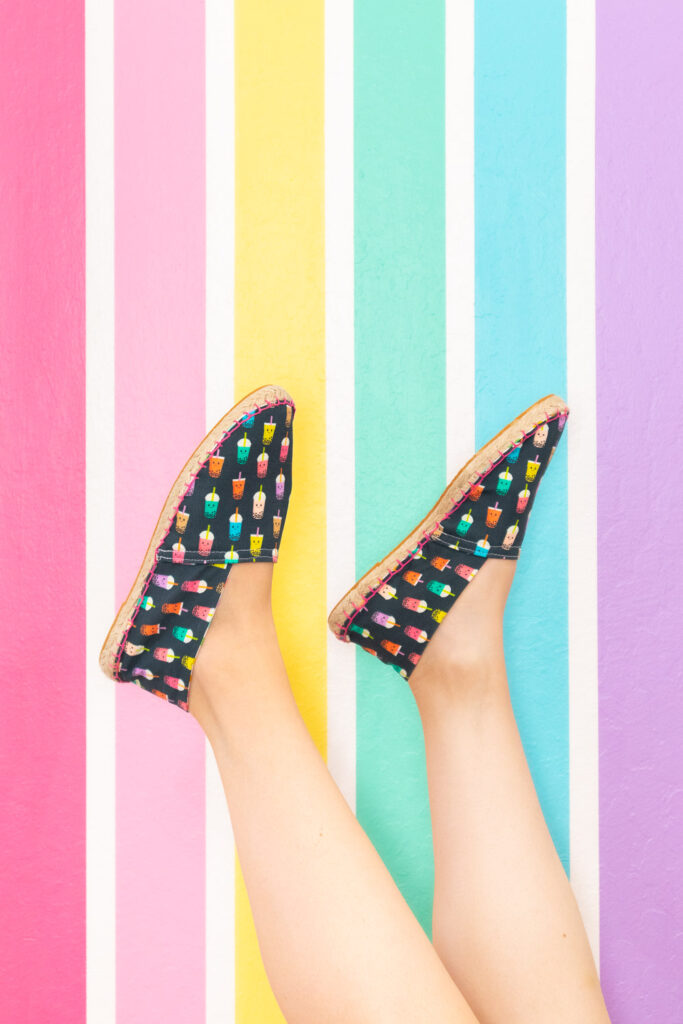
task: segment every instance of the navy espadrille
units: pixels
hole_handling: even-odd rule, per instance
[[[239,562],[276,561],[282,538],[292,484],[292,433],[295,405],[286,391],[278,386],[265,386],[251,393],[229,411],[204,438],[181,471],[166,500],[137,577],[108,634],[100,654],[100,665],[107,676],[118,681],[133,683],[186,711],[193,666],[231,567]]]
[[[450,483],[433,508],[409,536],[354,584],[329,615],[329,627],[340,640],[355,643],[408,678],[442,620],[487,558],[516,559],[519,555],[533,502],[541,480],[560,439],[569,411],[565,401],[551,394],[534,404],[479,450]]]

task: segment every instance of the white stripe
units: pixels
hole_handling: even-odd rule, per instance
[[[116,1012],[115,945],[115,695],[117,684],[105,677],[98,665],[99,652],[115,614],[114,529],[114,21],[113,0],[85,0],[85,147],[86,420],[86,890],[86,1019],[93,1024],[114,1024]]]
[[[234,11],[232,0],[207,0],[206,5],[206,264],[206,398],[207,424],[210,428],[229,409],[233,399],[234,365],[234,107]]]
[[[354,374],[354,175],[353,4],[343,0],[325,0],[325,224],[327,427],[327,590],[328,612],[355,581],[355,449]],[[327,759],[330,770],[351,808],[355,810],[356,776],[356,687],[355,652],[328,633],[327,681]]]
[[[234,8],[232,0],[207,0],[205,33],[206,65],[206,423],[208,431],[228,410],[234,402]],[[235,1014],[235,864],[234,841],[227,805],[214,755],[207,740],[206,754],[206,1024],[231,1024]]]
[[[446,217],[446,434],[447,478],[451,479],[473,453],[475,444],[475,328],[474,141],[474,0],[448,0],[446,7],[445,78]]]
[[[569,598],[569,733],[570,787],[570,854],[571,878],[596,960],[599,966],[599,833],[598,740],[596,420],[595,333],[595,206],[594,202],[595,118],[595,0],[569,0],[567,7],[567,348],[568,402],[571,412],[568,436]]]

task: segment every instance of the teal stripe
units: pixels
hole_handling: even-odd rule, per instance
[[[565,4],[554,0],[523,0],[514,4],[481,0],[475,9],[476,398],[476,433],[478,446],[539,397],[551,391],[566,395],[565,220],[565,87],[566,73]],[[567,607],[567,452],[565,439],[538,493],[506,616],[506,648],[512,697],[530,766],[547,821],[566,869],[569,863],[569,825]]]
[[[443,489],[445,469],[445,349],[444,0],[395,4],[395,0],[363,0],[355,5],[354,111],[355,115],[355,375],[357,571],[360,575],[396,545],[410,531]],[[431,831],[421,726],[408,685],[393,671],[359,650],[357,666],[357,815],[423,926],[430,934],[433,875]]]

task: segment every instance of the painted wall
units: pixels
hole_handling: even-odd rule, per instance
[[[15,1024],[52,1021],[268,1024],[282,1019],[265,981],[215,765],[193,720],[133,687],[112,685],[97,668],[99,646],[136,570],[170,482],[197,441],[242,393],[270,380],[288,387],[298,403],[296,489],[277,578],[277,609],[285,653],[301,710],[332,771],[426,930],[430,928],[431,839],[420,727],[408,689],[378,663],[327,638],[326,612],[357,576],[408,531],[473,449],[539,396],[557,390],[573,408],[566,440],[537,504],[506,621],[512,697],[543,809],[585,917],[615,1022],[677,1024],[683,1003],[681,675],[674,653],[682,603],[676,544],[682,488],[676,471],[683,316],[683,135],[682,10],[666,0],[517,0],[363,0],[301,0],[295,5],[248,0],[9,0],[0,6],[0,313],[3,335],[3,585],[0,797],[4,819],[0,946],[2,1018]],[[313,640],[301,645],[294,627],[305,607]],[[310,549],[311,521],[322,546]]]

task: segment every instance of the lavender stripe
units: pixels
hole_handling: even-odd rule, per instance
[[[683,66],[681,62],[683,7],[668,0],[597,0],[596,223],[599,586],[601,954],[602,981],[613,1020],[625,1024],[678,1021],[683,1003],[683,912],[680,865],[683,842],[683,774],[680,733],[683,716],[683,691],[676,653],[681,630],[680,508],[682,503],[679,441],[683,430],[679,394],[683,371],[681,336],[683,325]]]

